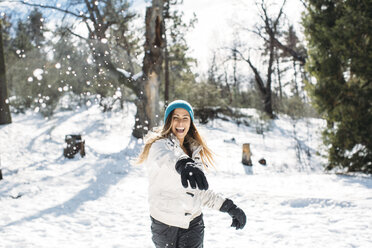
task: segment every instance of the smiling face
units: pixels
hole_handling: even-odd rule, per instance
[[[177,137],[180,142],[180,144],[183,144],[184,139],[190,128],[191,123],[191,119],[189,114],[188,111],[182,108],[176,108],[173,113],[172,118],[171,128],[173,133]]]

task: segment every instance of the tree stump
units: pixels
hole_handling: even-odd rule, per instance
[[[250,149],[250,145],[249,143],[245,143],[244,145],[243,143],[243,148],[242,161],[243,165],[248,166],[252,166],[251,153]]]
[[[65,137],[65,141],[67,144],[65,149],[64,147],[63,155],[67,158],[72,159],[79,151],[82,158],[83,157],[84,157],[86,153],[85,152],[85,142],[86,141],[82,140],[81,135],[66,135]]]
[[[0,180],[2,180],[3,179],[1,167],[1,157],[0,159]]]

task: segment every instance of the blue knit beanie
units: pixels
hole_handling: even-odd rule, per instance
[[[187,102],[183,100],[176,100],[172,102],[171,102],[167,107],[165,111],[164,118],[164,123],[165,123],[168,116],[174,109],[178,108],[182,108],[188,111],[188,112],[190,116],[192,121],[194,121],[194,113],[191,105]]]

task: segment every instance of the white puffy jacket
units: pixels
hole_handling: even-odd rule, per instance
[[[206,206],[213,209],[219,210],[226,199],[210,190],[206,190],[192,189],[191,187],[185,188],[182,186],[180,174],[176,171],[175,166],[176,162],[180,159],[188,157],[181,148],[178,140],[173,134],[169,138],[161,139],[153,143],[150,149],[146,164],[149,181],[149,193],[148,191],[149,201],[150,215],[157,220],[169,225],[187,229],[191,220],[203,213],[201,207]],[[191,147],[192,154],[192,158],[197,164],[198,168],[203,169],[199,154],[201,150],[201,146]]]

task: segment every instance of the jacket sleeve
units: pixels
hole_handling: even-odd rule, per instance
[[[226,199],[221,196],[221,195],[216,193],[211,190],[208,190],[204,191],[197,191],[199,192],[199,196],[201,200],[202,206],[205,206],[212,209],[220,210],[221,207],[223,203]]]
[[[170,167],[175,170],[175,166],[178,160],[189,157],[184,152],[177,144],[171,142],[171,141],[167,139],[163,139],[157,141],[153,143],[150,149],[149,155],[147,160],[151,162],[153,162],[157,163],[159,167],[166,166]]]
[[[211,190],[197,190],[200,198],[201,199],[201,203],[203,207],[207,207],[213,209],[219,210],[226,199],[219,194],[216,193]],[[203,164],[201,160],[200,155],[201,147],[200,147],[194,151],[192,156],[195,161],[200,169],[203,170]]]

